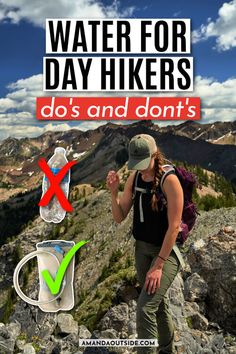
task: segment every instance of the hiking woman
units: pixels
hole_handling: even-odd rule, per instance
[[[159,183],[162,175],[165,171],[164,164],[164,157],[152,136],[145,134],[139,134],[132,138],[129,145],[129,154],[128,169],[135,170],[127,179],[122,196],[118,197],[119,177],[115,171],[110,171],[107,176],[107,186],[111,193],[113,218],[118,223],[122,222],[127,216],[133,204],[134,205],[133,222],[133,235],[135,239],[135,261],[138,280],[142,288],[137,305],[137,315],[136,320],[138,339],[158,339],[159,345],[159,353],[174,353],[174,325],[168,307],[166,293],[183,263],[183,259],[175,242],[180,229],[183,206],[183,191],[178,178],[173,171],[169,171],[164,180],[162,190],[165,196],[166,205],[161,198]],[[151,354],[156,353],[156,347],[138,347],[137,354]],[[134,188],[136,193],[133,199]]]

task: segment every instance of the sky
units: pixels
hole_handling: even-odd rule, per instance
[[[83,130],[92,129],[105,122],[38,122],[35,117],[35,98],[43,95],[43,57],[45,53],[45,32],[44,27],[46,18],[141,18],[190,18],[192,30],[192,55],[194,59],[194,71],[195,79],[193,96],[199,96],[202,102],[201,123],[211,123],[215,121],[235,121],[236,114],[236,0],[228,1],[210,0],[206,1],[200,0],[196,2],[184,0],[151,0],[141,1],[137,0],[115,1],[104,0],[99,2],[95,0],[46,0],[0,0],[0,41],[1,45],[0,66],[0,140],[13,136],[19,138],[37,136],[48,130],[67,130],[72,127]],[[175,123],[168,120],[168,123],[156,122],[160,125]]]

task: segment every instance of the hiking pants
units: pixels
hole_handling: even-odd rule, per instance
[[[138,280],[142,288],[137,305],[136,320],[138,339],[158,339],[159,347],[162,353],[170,354],[174,353],[174,328],[172,318],[169,311],[166,293],[178,272],[182,263],[180,260],[181,255],[178,249],[178,254],[174,251],[175,245],[168,258],[164,263],[160,285],[159,289],[157,288],[156,292],[148,295],[144,287],[146,275],[148,271],[154,263],[161,248],[152,244],[140,240],[136,240],[135,247],[135,260]],[[157,353],[157,347],[137,347],[137,354],[152,354]]]

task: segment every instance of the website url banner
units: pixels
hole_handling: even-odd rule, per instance
[[[137,347],[135,346],[144,347],[157,347],[158,345],[158,340],[156,339],[79,339],[79,346],[84,347],[90,346],[93,347],[105,347],[103,346],[110,347],[115,347],[113,346],[120,347]]]

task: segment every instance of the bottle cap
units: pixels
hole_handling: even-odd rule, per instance
[[[57,147],[56,149],[55,147],[54,153],[65,154],[66,152],[66,150],[62,147]]]

